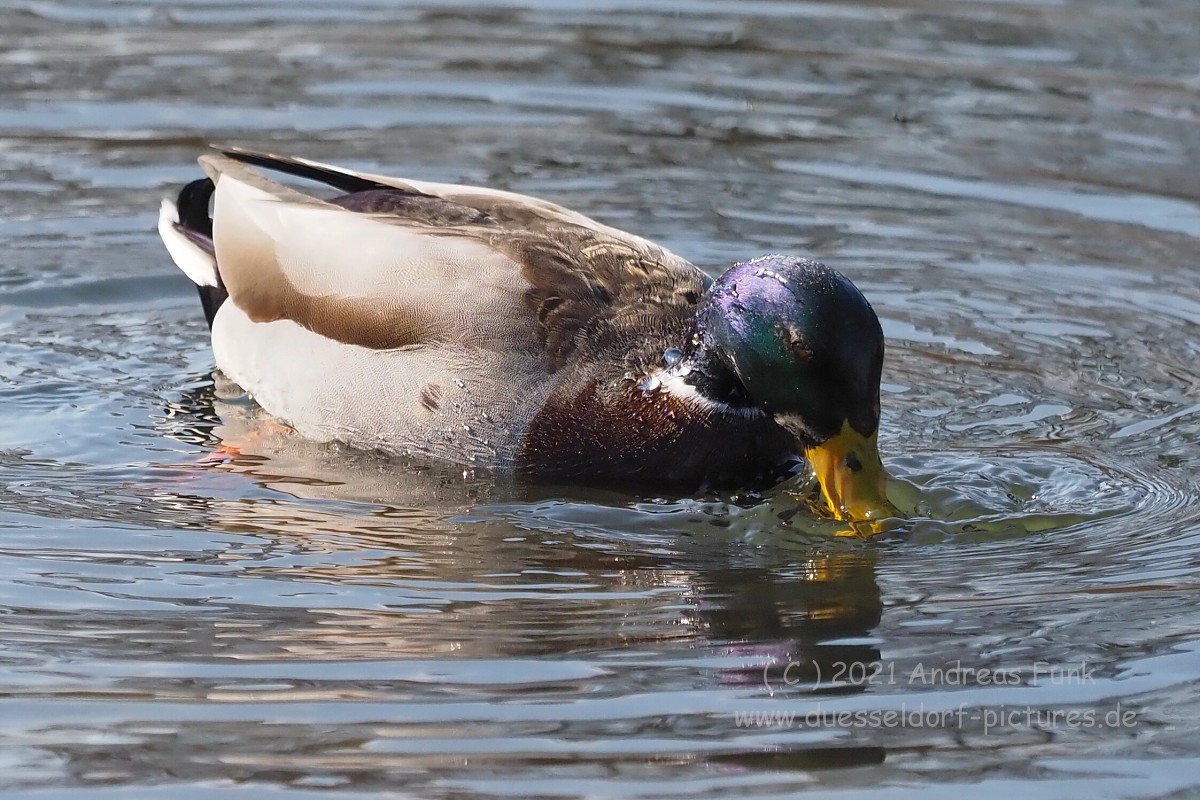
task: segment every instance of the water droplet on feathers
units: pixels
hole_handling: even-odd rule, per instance
[[[637,388],[644,392],[650,392],[655,391],[660,388],[661,382],[657,375],[647,375],[639,382]]]

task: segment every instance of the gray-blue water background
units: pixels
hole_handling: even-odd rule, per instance
[[[1200,203],[1200,9],[1194,0],[886,0],[874,2],[496,0],[492,2],[59,2],[0,2],[0,787],[6,798],[410,797],[788,797],[803,790],[850,798],[1183,797],[1200,793],[1200,490]],[[869,542],[831,537],[785,486],[761,496],[661,497],[554,487],[531,489],[299,442],[263,422],[235,388],[217,384],[197,298],[152,233],[158,201],[198,174],[193,159],[209,141],[243,144],[412,177],[493,185],[546,197],[658,241],[711,270],[769,251],[813,254],[849,274],[876,306],[888,337],[881,449],[892,472],[921,491],[910,533]]]

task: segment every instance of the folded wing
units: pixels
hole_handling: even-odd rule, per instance
[[[345,343],[383,350],[435,341],[495,349],[539,348],[551,369],[566,362],[582,342],[605,336],[606,328],[645,323],[648,316],[689,314],[709,281],[696,267],[665,249],[551,203],[510,192],[399,179],[342,169],[306,160],[234,150],[200,159],[215,184],[213,242],[220,274],[233,302],[253,321],[291,320],[314,332]],[[267,179],[255,165],[326,183],[346,193],[325,201]]]

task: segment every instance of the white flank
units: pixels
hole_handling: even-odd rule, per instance
[[[178,211],[174,203],[165,199],[161,203],[158,225],[158,231],[168,252],[178,267],[195,283],[202,286],[219,286],[215,260],[200,247],[190,240],[177,227],[179,222]]]

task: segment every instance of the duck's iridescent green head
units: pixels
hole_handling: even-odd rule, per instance
[[[777,423],[797,437],[816,472],[831,512],[840,519],[873,519],[898,513],[885,497],[886,476],[876,446],[880,412],[879,400],[884,341],[879,320],[864,296],[846,277],[816,261],[785,256],[768,256],[734,266],[714,282],[697,315],[697,341],[706,362],[723,365],[727,372],[709,369],[710,391],[724,394],[723,402],[746,402],[771,414]]]

